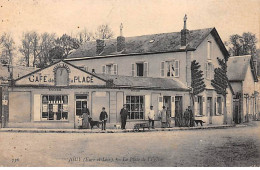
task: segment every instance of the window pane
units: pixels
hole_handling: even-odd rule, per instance
[[[76,101],[76,108],[81,108],[82,106],[81,105],[81,101]]]
[[[55,113],[51,112],[49,114],[49,120],[54,120],[54,114]]]
[[[130,96],[127,96],[126,99],[126,103],[130,103]]]
[[[135,103],[135,96],[131,96],[131,103]]]
[[[56,113],[56,117],[57,115],[56,120],[61,120],[61,112],[57,112],[59,113]]]
[[[144,119],[143,114],[143,112],[140,112],[140,119]]]
[[[48,112],[43,112],[42,114],[42,118],[48,118]]]
[[[68,112],[63,112],[62,115],[62,119],[68,119]]]
[[[82,113],[81,109],[76,109],[76,115],[78,116],[82,115]]]
[[[139,119],[139,112],[135,112],[135,119]]]
[[[143,100],[143,96],[140,96],[140,103],[141,103],[145,102]]]
[[[131,116],[130,119],[134,119],[134,112],[130,113]]]

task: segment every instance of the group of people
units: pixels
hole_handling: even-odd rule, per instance
[[[190,106],[188,106],[188,107],[184,113],[183,117],[176,116],[175,121],[176,126],[185,126],[190,127],[194,126],[194,119],[192,111]],[[161,122],[161,127],[164,128],[170,128],[171,126],[171,112],[164,106],[163,106],[161,111],[159,111],[158,116]],[[83,116],[82,127],[88,129],[89,127],[89,120],[90,114],[89,110],[86,105],[85,103],[82,110],[83,114]],[[128,114],[128,110],[127,109],[126,104],[124,104],[123,107],[120,112],[121,120],[121,129],[125,129],[126,127],[126,123]],[[108,117],[108,115],[106,111],[104,106],[101,111],[99,119],[101,122],[102,126],[102,130],[106,130],[106,124]],[[148,113],[149,127],[150,127],[154,129],[155,113],[154,109],[153,111],[153,106],[150,106],[150,109]]]
[[[90,114],[89,110],[86,105],[86,104],[83,105],[82,114],[82,128],[87,129],[89,129],[89,125],[90,127],[89,122]],[[108,115],[106,111],[105,112],[105,107],[102,107],[102,110],[100,114],[99,120],[101,121],[102,129],[102,130],[106,130],[106,124],[108,117]]]

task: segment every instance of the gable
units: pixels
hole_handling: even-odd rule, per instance
[[[60,87],[71,86],[93,86],[106,85],[106,81],[90,73],[80,69],[73,65],[69,63],[62,61],[58,62],[45,68],[31,73],[24,76],[16,80],[15,79],[14,85],[17,86],[56,86]]]

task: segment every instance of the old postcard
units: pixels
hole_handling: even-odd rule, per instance
[[[0,103],[0,166],[5,167],[258,167],[260,158],[260,83],[260,52],[259,48],[260,30],[260,0],[133,0],[129,1],[119,0],[22,0],[0,0],[0,95],[2,99]]]

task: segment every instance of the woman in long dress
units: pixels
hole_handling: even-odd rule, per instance
[[[90,113],[88,108],[87,107],[85,103],[83,106],[82,113],[83,113],[82,116],[83,114],[82,124],[82,128],[85,129],[89,129],[89,117]]]

